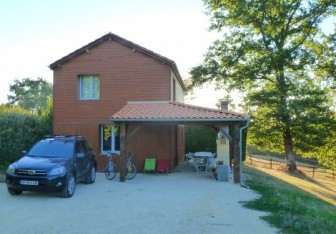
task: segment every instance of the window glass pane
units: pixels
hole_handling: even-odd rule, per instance
[[[80,94],[81,92],[81,97],[79,98],[84,99],[89,99],[90,97],[90,77],[81,77],[80,84],[81,91]]]
[[[102,151],[111,151],[111,145],[112,129],[112,125],[104,125],[102,128]]]
[[[82,142],[77,142],[76,147],[76,153],[84,153],[84,151],[83,147]]]
[[[100,79],[97,77],[92,77],[92,98],[95,99],[99,99],[100,95]]]
[[[80,99],[99,99],[100,97],[100,78],[97,76],[81,76],[80,79]]]
[[[108,125],[102,125],[101,130],[101,149],[102,153],[113,152],[119,152],[120,150],[120,139],[119,128],[118,126]]]
[[[69,158],[73,156],[74,152],[74,144],[73,142],[59,141],[40,141],[40,142],[33,146],[31,150],[28,153],[28,155],[39,157],[58,158]]]
[[[114,129],[114,151],[120,151],[120,135],[119,126],[115,126]]]

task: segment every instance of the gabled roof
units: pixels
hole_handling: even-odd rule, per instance
[[[160,61],[164,64],[166,64],[170,65],[180,82],[184,90],[186,90],[182,78],[174,61],[169,59],[143,47],[119,36],[110,32],[110,33],[107,34],[82,47],[67,55],[49,65],[49,69],[53,70],[64,63],[81,54],[84,53],[92,48],[105,41],[109,40],[113,40],[118,42],[134,50],[136,50],[153,58]]]
[[[240,121],[244,122],[249,121],[249,116],[245,114],[233,112],[202,107],[190,105],[182,103],[171,101],[155,101],[151,102],[129,102],[120,110],[111,116],[111,121],[116,122],[135,122],[165,122],[177,121],[188,122],[194,122],[198,121],[203,122],[212,122],[223,121],[227,122],[232,121]]]

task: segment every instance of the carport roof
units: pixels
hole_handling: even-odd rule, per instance
[[[117,112],[111,116],[111,121],[116,122],[170,122],[174,121],[189,122],[197,121],[218,122],[226,121],[224,122],[235,122],[239,121],[244,122],[249,121],[249,116],[245,114],[241,113],[232,112],[225,110],[220,110],[196,106],[186,104],[172,101],[145,101],[143,102],[129,102],[121,109]]]

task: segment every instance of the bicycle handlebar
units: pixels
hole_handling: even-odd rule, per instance
[[[121,156],[119,154],[110,152],[108,153],[107,154],[108,159],[110,157],[117,156]],[[134,156],[132,153],[128,153],[127,155],[127,159],[128,158],[132,159]]]

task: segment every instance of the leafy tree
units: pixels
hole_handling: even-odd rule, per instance
[[[40,116],[41,121],[41,125],[42,131],[45,135],[52,134],[53,130],[53,102],[51,97],[49,98],[48,99],[47,108],[43,110],[39,116]]]
[[[40,112],[44,109],[46,109],[48,105],[48,101],[52,95],[52,84],[49,83],[41,78],[35,80],[28,78],[26,78],[21,81],[17,79],[14,80],[14,84],[11,84],[9,89],[12,94],[8,96],[8,105],[18,105],[27,110],[34,112]]]
[[[211,30],[223,31],[223,39],[215,41],[206,55],[203,64],[195,67],[191,71],[190,88],[202,85],[207,82],[215,81],[218,88],[223,88],[230,92],[237,90],[242,93],[244,106],[253,119],[249,133],[250,143],[263,148],[284,152],[288,167],[292,171],[296,169],[295,152],[307,155],[325,144],[333,129],[335,122],[333,113],[330,107],[332,103],[331,86],[325,88],[320,85],[325,81],[330,82],[335,75],[335,47],[328,46],[334,51],[324,54],[323,49],[328,47],[327,40],[333,39],[325,36],[319,27],[320,23],[327,17],[335,13],[336,2],[332,0],[267,0],[204,0],[211,18]]]
[[[186,141],[185,145],[186,145],[185,149],[186,153],[188,152],[207,151],[212,152],[216,152],[216,143],[215,138],[216,140],[217,132],[212,128],[207,126],[199,125],[188,125],[186,129]]]

